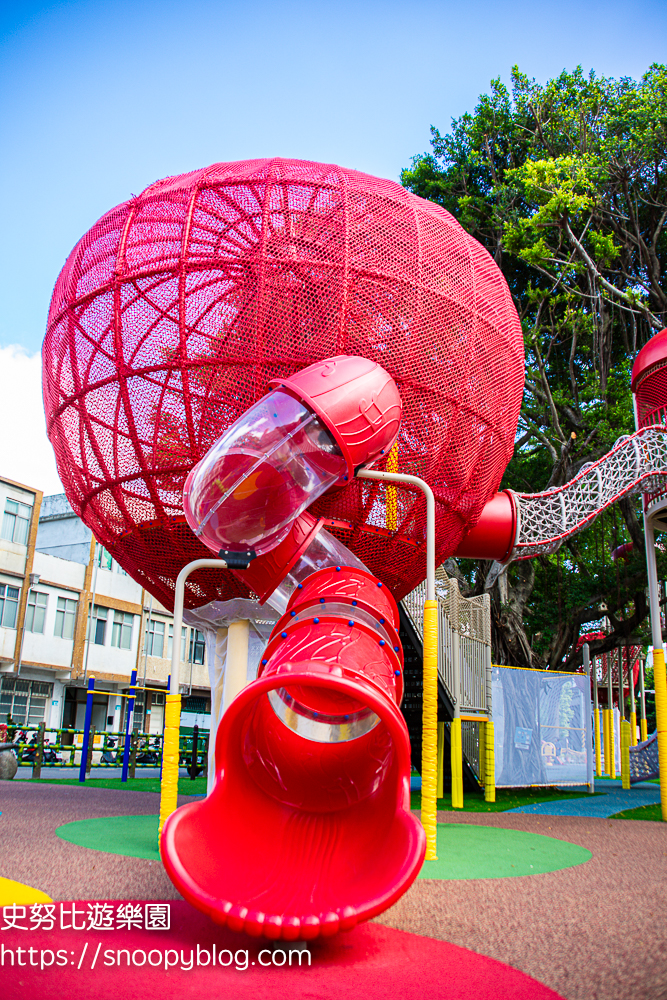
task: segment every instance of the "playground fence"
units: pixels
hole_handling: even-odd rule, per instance
[[[53,728],[44,730],[44,748],[57,754],[60,760],[45,760],[42,753],[41,769],[68,768],[76,769],[80,767],[84,735],[84,730],[69,728]],[[125,733],[101,732],[95,734],[93,743],[92,766],[99,768],[122,768],[125,739]],[[133,743],[132,748],[135,758],[145,754],[155,759],[146,761],[137,760],[136,765],[142,768],[162,769],[163,734],[135,732],[131,736]],[[16,727],[16,736],[20,736],[16,752],[20,766],[29,766],[33,761],[21,759],[26,751],[34,751],[37,745],[34,736],[39,734],[39,726]],[[179,739],[179,757],[181,766],[191,766],[193,734],[183,732]],[[208,732],[198,734],[197,764],[205,769],[208,752]],[[106,754],[113,760],[102,760]]]
[[[590,686],[587,676],[553,671],[543,671],[494,665],[492,672],[493,714],[495,726],[495,765],[496,787],[514,787],[562,785],[592,785],[594,764],[592,737]]]

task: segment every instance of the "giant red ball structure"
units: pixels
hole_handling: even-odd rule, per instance
[[[513,447],[523,387],[523,343],[519,321],[504,279],[490,256],[443,208],[410,194],[396,183],[335,166],[302,161],[269,159],[222,164],[158,182],[104,215],[76,245],[60,274],[53,295],[43,349],[44,397],[48,432],[70,504],[122,566],[168,607],[172,605],[175,576],[186,562],[209,554],[183,520],[182,491],[186,476],[219,435],[265,392],[271,379],[283,378],[320,359],[343,353],[377,360],[396,380],[403,400],[403,419],[398,444],[398,470],[425,478],[436,494],[438,559],[449,556],[498,487]],[[424,577],[425,507],[420,495],[400,489],[396,529],[386,524],[383,485],[357,480],[344,490],[319,499],[312,512],[337,522],[330,527],[400,599]],[[248,593],[233,575],[201,572],[192,577],[186,603],[191,606]]]

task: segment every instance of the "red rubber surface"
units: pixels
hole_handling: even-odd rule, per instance
[[[397,1000],[425,1000],[441,996],[447,1000],[564,1000],[557,993],[523,973],[501,963],[451,944],[369,923],[336,938],[309,943],[311,967],[261,967],[257,956],[268,944],[218,927],[183,901],[171,901],[171,931],[109,931],[105,932],[35,931],[28,934],[10,930],[1,936],[5,948],[32,947],[38,950],[64,951],[71,965],[41,971],[39,967],[3,968],[3,985],[23,996],[37,996],[42,1000],[60,1000],[64,997],[159,997],[163,1000],[209,997],[233,997],[242,1000],[313,1000],[350,1000],[391,998]],[[154,963],[167,949],[183,951],[186,965],[193,951],[193,967],[189,972],[174,967],[165,975],[164,966],[149,968],[147,957],[151,952]],[[104,965],[104,951],[116,953],[124,948],[140,962],[144,953],[146,965],[117,968]],[[202,964],[216,946],[216,958],[225,951],[223,962],[233,961],[230,968],[197,965],[197,945]],[[81,969],[77,968],[85,942],[89,942]],[[94,971],[90,967],[99,942],[101,947]],[[245,966],[244,950],[248,950],[248,968],[243,972],[234,965]],[[288,954],[290,946],[286,941],[279,946]],[[270,961],[270,953],[263,953],[262,961]],[[88,904],[80,903],[84,913]]]

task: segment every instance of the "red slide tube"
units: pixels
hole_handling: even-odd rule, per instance
[[[260,666],[261,676],[238,695],[220,722],[216,744],[216,784],[207,799],[179,808],[165,823],[160,849],[168,874],[184,898],[232,929],[276,939],[305,940],[350,928],[390,907],[417,877],[425,854],[424,829],[410,810],[410,748],[406,724],[398,708],[403,686],[402,652],[395,626],[397,612],[392,597],[372,575],[342,567],[315,573],[293,595],[287,612],[275,627]],[[380,611],[373,609],[372,596],[377,595]]]

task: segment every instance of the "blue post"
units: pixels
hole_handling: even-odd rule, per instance
[[[90,730],[92,718],[94,683],[94,677],[88,678],[88,686],[83,740],[81,761],[79,775],[79,782],[85,782],[90,734]]]
[[[130,735],[132,731],[132,720],[135,698],[137,675],[137,671],[133,669],[131,677],[130,692],[127,703],[126,716],[125,735],[121,781],[126,782],[128,778],[129,759],[130,751]]]

